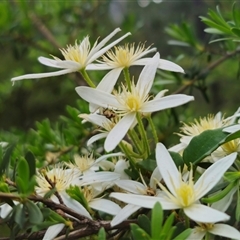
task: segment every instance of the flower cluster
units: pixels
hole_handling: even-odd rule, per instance
[[[168,150],[159,140],[158,131],[153,120],[153,113],[177,107],[193,101],[195,97],[182,94],[170,94],[165,96],[167,89],[161,90],[154,96],[151,91],[154,86],[154,80],[158,69],[183,73],[183,69],[175,63],[161,59],[155,48],[147,47],[143,44],[126,44],[122,46],[115,46],[121,41],[131,34],[129,32],[106,46],[107,42],[121,29],[116,29],[100,42],[96,41],[91,48],[89,37],[85,37],[79,44],[76,40],[75,45],[60,50],[65,60],[54,57],[50,59],[40,56],[38,60],[44,65],[62,69],[55,72],[25,75],[13,78],[12,81],[61,75],[77,71],[81,73],[88,86],[78,86],[75,90],[80,97],[89,103],[89,112],[82,113],[78,116],[83,119],[82,124],[89,122],[97,126],[98,133],[89,138],[86,145],[93,148],[98,140],[101,144],[104,138],[103,149],[108,153],[120,148],[121,152],[104,154],[95,160],[92,154],[80,156],[75,153],[73,162],[63,163],[41,171],[36,178],[37,185],[35,189],[36,194],[43,197],[48,196],[55,204],[62,204],[88,219],[93,220],[97,219],[97,212],[102,212],[111,215],[111,227],[115,226],[132,216],[136,216],[136,212],[143,208],[152,209],[156,202],[160,202],[163,210],[174,210],[178,219],[185,218],[186,228],[194,225],[189,239],[202,239],[206,233],[210,233],[240,239],[240,234],[235,228],[217,222],[227,221],[231,218],[225,211],[231,203],[234,193],[238,190],[239,180],[235,178],[227,194],[220,194],[225,190],[225,186],[214,189],[219,183],[225,183],[223,176],[227,170],[238,171],[239,163],[237,156],[240,151],[240,145],[235,133],[240,132],[237,124],[233,130],[226,128],[235,123],[239,115],[239,110],[230,118],[224,119],[220,113],[214,117],[209,116],[191,124],[184,124],[179,135],[181,143],[174,146]],[[206,133],[206,130],[216,130],[220,141],[218,145],[214,145],[210,150],[203,145],[198,158],[192,155],[192,161],[188,156],[192,145],[201,140],[202,133]],[[58,223],[49,227],[45,234],[44,239],[52,239],[60,233],[66,224]],[[109,70],[102,80],[97,82],[92,81],[88,74],[89,70]],[[198,173],[198,163],[207,158],[213,159],[212,164]],[[130,68],[134,65],[143,67],[140,74],[137,78],[131,77]],[[175,161],[173,150],[183,162],[178,165]],[[222,204],[226,206],[223,212],[218,206]],[[79,223],[79,219],[71,217],[70,220]],[[1,217],[7,216],[6,211],[1,211]],[[215,197],[215,201],[211,201],[210,191]],[[152,57],[145,56],[156,51]],[[154,161],[154,167],[147,166]],[[205,201],[210,201],[212,205],[207,205]],[[155,154],[155,160],[150,159]]]

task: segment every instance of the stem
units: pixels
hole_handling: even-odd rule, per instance
[[[141,117],[139,113],[136,114],[136,115],[139,126],[139,131],[143,141],[143,146],[145,147],[146,153],[148,155],[144,155],[146,156],[146,159],[150,154],[150,148],[147,137],[146,131],[143,124]]]
[[[190,228],[190,223],[189,219],[186,215],[186,214],[183,213],[184,215],[185,220],[185,224],[186,228]]]
[[[137,148],[138,152],[142,154],[143,152],[141,141],[139,139],[135,131],[133,130],[129,130],[129,131],[128,133],[136,148]]]
[[[124,68],[123,71],[125,80],[127,84],[128,90],[131,91],[131,83],[129,71],[129,68]]]
[[[84,79],[90,87],[95,88],[96,88],[95,84],[94,84],[87,73],[85,69],[82,69],[80,72]]]
[[[132,167],[133,165],[135,169],[135,165],[136,165],[134,160],[126,147],[123,142],[119,142],[121,143],[119,145],[121,149],[125,154],[129,160],[129,161],[132,165]]]
[[[157,134],[156,129],[152,120],[151,115],[148,115],[147,118],[149,123],[151,127],[152,132],[155,143],[156,145],[158,142],[158,138]]]

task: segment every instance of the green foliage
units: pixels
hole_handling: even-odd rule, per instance
[[[106,234],[104,228],[100,228],[98,235],[98,240],[106,240]]]

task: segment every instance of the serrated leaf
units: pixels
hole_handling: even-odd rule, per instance
[[[142,229],[137,225],[135,224],[130,224],[131,228],[131,233],[133,237],[134,240],[140,240],[138,239],[145,240],[151,240],[150,236]]]
[[[143,229],[150,235],[151,233],[151,223],[149,219],[146,215],[141,214],[141,215],[138,216],[138,225]]]
[[[160,239],[160,234],[162,229],[163,215],[163,211],[160,203],[158,202],[157,202],[152,210],[151,225],[151,235],[152,239]]]
[[[34,224],[38,224],[42,222],[43,220],[43,216],[40,210],[37,205],[32,202],[32,201],[29,200],[25,202],[25,205],[28,211],[28,215],[30,223]]]
[[[103,227],[101,227],[98,234],[98,240],[106,240],[106,235],[105,231]]]

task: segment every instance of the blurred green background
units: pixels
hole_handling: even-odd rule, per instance
[[[117,38],[129,31],[133,34],[123,42],[146,42],[146,46],[153,44],[157,48],[163,59],[169,59],[177,63],[184,68],[189,78],[194,71],[198,71],[208,64],[211,58],[210,54],[199,54],[188,48],[167,44],[171,38],[164,30],[170,24],[178,24],[184,21],[189,24],[200,44],[217,52],[216,57],[221,50],[217,45],[208,45],[210,36],[204,32],[205,25],[199,20],[199,15],[206,16],[208,7],[215,9],[215,5],[220,5],[222,12],[227,16],[233,1],[205,1],[201,0],[181,1],[156,0],[122,1],[118,0],[100,1],[93,0],[71,1],[22,1],[0,0],[0,44],[1,48],[0,69],[1,76],[0,87],[0,126],[2,130],[9,130],[15,128],[26,130],[34,126],[35,122],[47,118],[54,122],[61,115],[65,114],[66,105],[75,106],[79,97],[73,88],[82,83],[80,74],[75,73],[61,76],[41,79],[17,81],[13,87],[10,78],[29,73],[38,73],[55,71],[55,69],[41,65],[36,59],[40,56],[50,57],[50,54],[62,58],[59,48],[64,48],[68,44],[74,44],[76,39],[80,40],[88,34],[92,43],[99,37],[103,38],[118,26],[123,30],[115,37]],[[239,81],[237,77],[239,58],[227,61],[218,67],[208,78],[204,86],[209,102],[197,88],[185,91],[186,94],[195,94],[196,101],[190,105],[191,113],[194,117],[222,111],[231,114],[237,109],[239,100]],[[89,73],[95,81],[99,79],[107,72]],[[171,92],[176,90],[179,86],[170,86]]]

